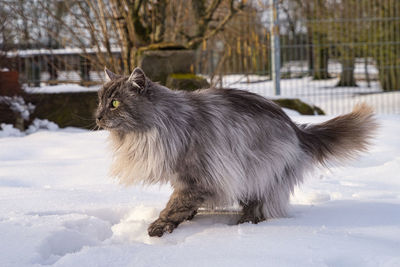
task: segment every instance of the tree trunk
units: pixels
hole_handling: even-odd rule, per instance
[[[314,64],[313,45],[313,41],[312,32],[312,28],[308,26],[307,29],[307,55],[308,69],[308,73],[310,76],[313,75],[314,71]]]
[[[335,86],[342,87],[352,87],[357,86],[354,76],[355,61],[355,57],[346,57],[341,60],[341,62],[342,68],[339,83]]]
[[[396,60],[378,60],[377,63],[378,63],[378,67],[379,73],[378,75],[380,84],[383,91],[393,91],[400,90],[400,70],[398,66],[395,61]]]
[[[370,88],[371,86],[371,81],[368,69],[368,59],[366,56],[364,59],[364,66],[365,78],[367,83],[367,87]]]
[[[329,79],[330,77],[328,70],[329,52],[329,48],[327,45],[327,38],[326,34],[314,32],[313,35],[313,54],[314,60],[313,79],[318,80],[325,79]]]
[[[393,45],[389,45],[383,46],[376,50],[375,59],[377,64],[378,70],[378,76],[381,87],[383,91],[391,91],[400,90],[400,70],[399,66],[400,56],[400,47],[394,43]]]
[[[50,75],[49,80],[54,81],[58,79],[58,71],[56,65],[57,67],[57,58],[53,55],[52,55],[46,60],[48,60],[47,65],[47,70],[49,74]]]

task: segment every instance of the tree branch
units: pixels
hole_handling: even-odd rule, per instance
[[[198,34],[188,42],[188,47],[193,48],[197,48],[199,44],[208,39],[214,36],[222,30],[223,30],[225,26],[236,13],[242,10],[245,6],[244,2],[240,2],[238,7],[234,7],[235,1],[236,0],[230,0],[229,3],[229,12],[220,22],[214,29],[208,32],[206,32],[207,29],[204,30],[203,34]]]

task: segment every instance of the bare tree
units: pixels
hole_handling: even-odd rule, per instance
[[[359,23],[357,19],[355,19],[355,14],[359,15],[357,11],[359,10],[360,1],[354,0],[341,1],[337,0],[338,1],[331,1],[327,4],[329,9],[331,11],[326,19],[330,23],[326,30],[331,42],[335,47],[339,54],[339,60],[341,64],[341,72],[339,81],[337,85],[345,87],[352,86],[357,86],[354,75],[356,53],[360,54],[360,46],[356,44],[367,40],[362,40],[363,36],[363,25]]]
[[[370,15],[378,19],[374,22],[368,23],[369,27],[368,27],[370,34],[371,42],[381,44],[379,45],[374,45],[371,51],[372,57],[375,59],[379,73],[379,81],[381,86],[384,91],[400,90],[400,20],[398,19],[400,16],[400,1],[384,0],[373,0],[366,3]]]
[[[63,26],[61,30],[51,28],[46,25],[43,25],[50,36],[52,36],[62,44],[72,44],[81,48],[85,53],[92,47],[96,52],[96,64],[109,66],[116,71],[129,73],[137,63],[137,57],[142,51],[152,47],[161,47],[173,44],[193,49],[198,47],[202,42],[214,36],[223,29],[235,14],[245,6],[244,1],[234,0],[192,0],[188,6],[187,1],[179,0],[82,0],[64,1],[65,9],[65,16],[60,17],[55,6],[58,2],[53,0],[52,4],[43,0],[36,0],[48,16]],[[117,50],[121,52],[121,63],[114,55]]]
[[[7,51],[11,49],[13,46],[13,33],[12,28],[10,24],[10,16],[8,10],[4,7],[6,6],[1,6],[0,9],[0,68],[8,68],[9,62],[9,61],[6,56]]]
[[[313,78],[317,80],[330,78],[328,71],[328,64],[330,52],[327,29],[327,24],[321,23],[321,21],[327,18],[330,12],[327,7],[327,0],[293,0],[297,5],[305,21],[305,26],[307,30],[307,39],[309,50],[308,64],[310,72]]]

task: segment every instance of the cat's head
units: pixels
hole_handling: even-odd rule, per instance
[[[124,76],[115,74],[105,68],[105,75],[108,80],[98,92],[99,104],[96,113],[96,121],[97,125],[105,129],[122,133],[126,133],[134,131],[145,131],[151,128],[153,112],[152,111],[152,104],[149,98],[149,87],[151,87],[151,82],[140,68],[135,68],[130,76]]]

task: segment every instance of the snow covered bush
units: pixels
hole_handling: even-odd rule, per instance
[[[0,104],[4,104],[8,105],[11,110],[15,113],[19,114],[24,120],[29,120],[30,114],[34,111],[35,107],[33,104],[29,103],[25,103],[25,101],[22,97],[18,96],[8,97],[10,96],[0,96]]]

